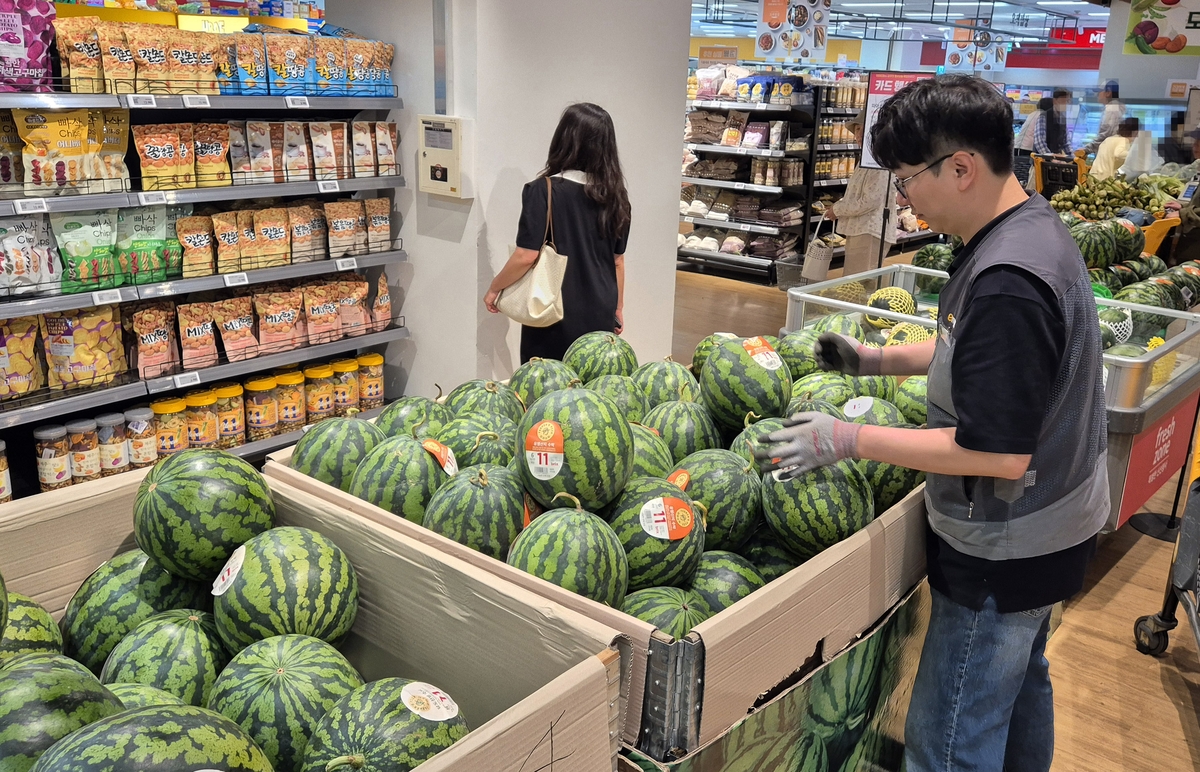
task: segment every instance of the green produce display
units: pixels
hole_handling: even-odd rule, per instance
[[[894,402],[898,384],[897,377],[889,375],[878,375],[874,376],[844,376],[857,397],[871,397],[890,402]]]
[[[1141,256],[1146,243],[1145,234],[1139,226],[1124,218],[1116,218],[1105,222],[1114,235],[1116,251],[1116,261],[1122,261],[1135,259]]]
[[[483,413],[491,413],[503,416],[514,422],[519,421],[525,408],[517,394],[510,386],[490,380],[477,379],[463,383],[450,392],[445,401],[445,407],[457,417],[461,417]]]
[[[691,589],[701,597],[714,614],[727,608],[765,585],[765,581],[755,568],[752,562],[746,558],[728,551],[705,551],[692,580]]]
[[[804,377],[793,385],[793,394],[808,394],[810,399],[828,402],[839,408],[857,395],[848,378],[840,373],[834,372],[821,372]]]
[[[1088,269],[1096,268],[1105,269],[1112,265],[1117,259],[1117,245],[1112,229],[1103,223],[1099,222],[1082,222],[1070,228],[1070,232],[1080,250]]]
[[[485,413],[463,414],[445,425],[434,437],[453,451],[459,468],[481,464],[507,465],[513,460],[517,438],[516,423],[504,416]]]
[[[27,596],[12,592],[7,592],[7,622],[0,637],[0,664],[13,657],[34,652],[45,652],[58,653],[62,651],[63,639],[59,628],[48,611]]]
[[[509,385],[517,394],[526,408],[548,393],[568,387],[572,382],[580,380],[578,374],[559,360],[545,359],[533,357],[515,371],[509,380]]]
[[[753,564],[757,572],[767,583],[781,577],[801,564],[803,560],[788,549],[770,527],[764,522],[751,536],[749,540],[740,548],[739,553]]]
[[[847,335],[862,342],[866,342],[866,334],[861,324],[846,314],[837,313],[827,315],[815,321],[810,328],[818,334],[828,332]]]
[[[642,388],[631,376],[617,375],[600,376],[586,384],[586,388],[612,400],[621,412],[629,422],[640,422],[649,410],[648,402]]]
[[[443,405],[423,396],[406,396],[388,405],[376,420],[375,425],[389,438],[403,436],[414,438],[419,440],[434,436],[455,417],[452,411]]]
[[[900,409],[890,402],[880,398],[866,396],[856,398],[849,401],[843,406],[843,413],[844,419],[855,423],[884,426],[895,426],[907,422]]]
[[[433,495],[449,477],[435,457],[423,444],[432,440],[419,441],[411,437],[401,435],[392,437],[378,444],[363,460],[353,474],[348,491],[352,495],[406,519],[418,523],[423,521],[426,506]]]
[[[1173,180],[1165,185],[1163,181],[1171,179],[1156,176],[1140,179],[1134,184],[1115,178],[1100,181],[1093,177],[1069,190],[1061,191],[1052,195],[1050,201],[1052,207],[1061,213],[1073,213],[1090,220],[1113,218],[1120,209],[1127,207],[1157,212],[1163,210],[1165,204],[1183,192],[1183,184]]]
[[[906,422],[919,426],[927,423],[927,376],[909,376],[899,386],[897,390],[896,406],[901,410]]]
[[[673,483],[654,478],[634,478],[629,481],[622,493],[609,508],[608,519],[626,553],[629,577],[628,590],[633,591],[656,586],[687,586],[699,563],[705,544],[705,533],[690,497]]]
[[[794,393],[787,410],[787,415],[791,416],[801,412],[819,412],[839,418],[843,417],[841,408],[827,401],[813,398],[810,391],[798,394]]]
[[[139,683],[161,689],[177,697],[186,704],[204,706],[217,678],[229,659],[218,635],[213,615],[207,612],[181,609],[161,613],[151,617],[140,624],[120,641],[109,656],[99,677],[102,683]]]
[[[783,414],[790,399],[792,386],[791,372],[779,356],[762,337],[720,342],[710,354],[700,375],[701,399],[717,425],[734,430],[741,428],[748,413],[763,417],[777,417]]]
[[[633,372],[632,378],[646,397],[647,411],[663,403],[671,401],[698,401],[700,397],[699,383],[694,375],[683,365],[674,361],[669,357],[663,360],[645,363]]]
[[[634,442],[634,467],[632,477],[666,477],[670,472],[675,462],[670,448],[662,439],[656,430],[650,429],[645,424],[630,424]]]
[[[777,480],[774,474],[764,475],[763,508],[766,521],[788,548],[804,559],[810,558],[865,527],[875,516],[870,485],[855,462],[840,461],[835,464],[818,468],[790,480]]]
[[[717,332],[709,335],[701,340],[694,350],[691,370],[694,377],[698,378],[703,371],[703,367],[712,351],[718,343],[727,340],[739,340],[738,336],[732,333],[724,332]]]
[[[643,424],[657,433],[669,450],[674,464],[697,451],[721,447],[720,432],[705,406],[698,402],[684,402],[675,401],[663,403],[652,409],[643,420]]]
[[[636,355],[631,345],[617,334],[605,332],[591,332],[577,338],[568,348],[563,357],[564,363],[574,371],[585,384],[603,375],[632,375],[638,365]]]
[[[925,245],[919,249],[913,257],[912,264],[917,267],[946,271],[954,259],[951,246],[947,244],[936,243]],[[947,279],[922,275],[916,278],[916,287],[918,292],[931,295],[939,295]]]
[[[296,446],[291,459],[291,467],[297,471],[347,492],[354,471],[375,446],[387,439],[383,432],[368,421],[351,418],[332,418],[318,423],[305,432]]]
[[[820,371],[815,355],[815,349],[820,333],[811,329],[803,329],[791,332],[780,340],[778,352],[788,367],[794,383],[806,376]]]
[[[126,710],[162,705],[181,705],[185,703],[174,695],[157,688],[138,683],[113,683],[106,686],[109,691],[120,700]]]
[[[650,587],[630,593],[626,597],[622,607],[622,611],[652,625],[676,639],[683,639],[695,625],[707,619],[713,613],[700,595],[691,591],[674,587]]]
[[[736,454],[754,465],[761,474],[761,468],[754,454],[766,436],[784,428],[784,418],[768,418],[747,425],[743,430],[730,444],[729,449]]]
[[[761,479],[755,464],[731,451],[722,449],[711,449],[697,452],[686,457],[673,469],[672,478],[702,510],[705,535],[704,543],[707,550],[737,550],[748,538],[760,521],[761,503]]]
[[[498,560],[505,560],[513,541],[522,529],[524,510],[524,494],[517,474],[501,466],[487,464],[462,469],[434,494],[425,511],[423,527]]]

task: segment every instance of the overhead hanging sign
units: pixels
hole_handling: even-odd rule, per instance
[[[872,72],[869,79],[862,152],[860,165],[870,168],[882,168],[874,158],[871,151],[870,132],[876,120],[878,111],[885,101],[906,86],[917,81],[934,77],[934,73],[904,73]]]
[[[813,61],[823,63],[826,57],[827,41],[827,27],[832,0],[762,0],[756,34],[756,56],[771,61]]]
[[[1009,44],[1003,35],[997,34],[986,28],[990,26],[990,19],[972,19],[956,22],[961,27],[954,29],[951,40],[945,42],[946,52],[944,67],[946,72],[968,72],[1001,71],[1005,69]]]
[[[1170,55],[1193,56],[1200,54],[1200,4],[1197,0],[1132,0],[1126,37],[1122,52],[1131,55]]]
[[[1102,27],[1096,28],[1056,27],[1050,30],[1049,46],[1053,48],[1096,49],[1102,49],[1105,43],[1107,29]]]

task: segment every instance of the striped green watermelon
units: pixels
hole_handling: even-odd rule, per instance
[[[28,597],[17,593],[7,592],[8,621],[0,638],[0,664],[17,655],[40,651],[58,653],[62,651],[62,636],[58,626],[47,610]]]
[[[924,246],[915,254],[912,262],[913,266],[946,271],[953,260],[953,253],[951,245],[937,243]],[[916,278],[916,289],[921,293],[937,295],[945,285],[946,279],[921,275]]]
[[[407,396],[388,405],[376,420],[375,425],[388,437],[404,436],[422,439],[435,435],[443,426],[454,418],[454,414],[449,408],[423,396]]]
[[[1114,292],[1120,289],[1123,285],[1118,277],[1111,268],[1103,269],[1096,268],[1088,269],[1089,279],[1091,283],[1105,287]]]
[[[0,772],[26,772],[49,749],[61,739],[92,723],[123,711],[122,703],[98,682],[93,675],[77,667],[61,655],[30,654],[8,659],[0,669]]]
[[[435,436],[437,440],[451,449],[460,468],[486,463],[504,466],[512,461],[515,452],[517,433],[516,424],[506,417],[494,414],[477,413],[461,415],[445,425]]]
[[[903,743],[891,737],[874,723],[867,727],[864,733],[842,765],[838,772],[856,772],[861,769],[865,770],[878,769],[900,769],[903,763],[904,749]]]
[[[775,417],[783,415],[791,395],[792,380],[790,371],[775,351],[762,338],[751,338],[744,341],[725,341],[715,347],[709,357],[700,376],[701,396],[703,403],[717,424],[728,429],[737,429],[743,426],[746,415],[751,412],[761,417]]]
[[[240,561],[232,559],[214,587],[214,610],[218,633],[230,652],[236,653],[252,643],[275,635],[292,634],[309,635],[336,644],[348,634],[358,610],[358,586],[355,571],[345,553],[324,535],[306,528],[280,527],[266,532],[247,542]]]
[[[778,480],[773,472],[764,476],[763,495],[763,510],[767,522],[780,538],[781,542],[803,559],[811,558],[866,526],[874,515],[871,487],[855,462],[841,460],[835,464],[818,468],[789,480]]]
[[[212,599],[207,585],[177,578],[159,566],[142,551],[135,549],[118,555],[103,564],[82,583],[69,602],[60,623],[63,639],[63,652],[98,674],[111,651],[124,636],[147,618],[158,613],[179,608],[210,609]]]
[[[492,413],[504,416],[515,422],[520,420],[525,408],[516,392],[508,385],[489,380],[479,379],[465,382],[452,390],[446,399],[445,406],[457,417],[482,413]]]
[[[387,438],[385,434],[368,421],[352,418],[333,418],[309,427],[295,447],[290,466],[297,471],[344,491],[348,490],[353,473],[357,466],[374,447]]]
[[[788,367],[794,382],[806,376],[820,371],[815,355],[815,349],[820,332],[810,329],[802,329],[791,332],[781,339],[778,352]]]
[[[801,719],[805,732],[817,735],[824,741],[828,753],[831,769],[838,769],[851,752],[865,731],[875,699],[875,692],[879,678],[882,643],[886,636],[876,633],[838,656],[812,676],[808,709]]]
[[[609,521],[627,555],[629,574],[629,590],[634,591],[655,586],[686,586],[694,573],[704,550],[705,534],[690,497],[673,483],[654,478],[634,478],[629,481],[624,490],[609,509]]]
[[[927,405],[926,400],[927,376],[910,376],[901,383],[897,390],[896,405],[904,415],[906,422],[919,426],[927,423]]]
[[[674,587],[649,587],[628,594],[620,610],[651,625],[676,639],[681,639],[687,635],[693,627],[711,616],[712,612],[700,595],[691,591]]]
[[[531,405],[547,393],[568,387],[572,381],[580,380],[578,374],[562,362],[557,360],[534,357],[516,369],[509,381],[509,385],[518,395],[525,406]]]
[[[638,365],[636,355],[631,345],[618,335],[608,332],[590,332],[579,337],[569,346],[563,357],[564,363],[574,371],[585,384],[603,375],[632,375]]]
[[[275,514],[274,504],[263,476],[245,461],[222,450],[194,449],[180,452],[159,461],[141,483],[134,503],[134,531],[137,543],[156,563],[180,578],[198,581],[211,581],[235,549],[252,537],[272,527]]]
[[[7,625],[8,606],[7,605],[7,590],[2,575],[0,575],[0,631],[4,630]]]
[[[626,594],[629,582],[629,565],[622,542],[610,526],[598,516],[582,509],[577,504],[575,509],[552,509],[539,516],[519,534],[513,544],[507,560],[508,564],[585,597],[619,608]],[[567,494],[558,494],[564,498],[574,498]]]
[[[524,509],[524,493],[517,474],[503,467],[486,464],[462,469],[435,493],[426,509],[424,523],[425,528],[498,560],[505,560],[512,542],[522,529]]]
[[[1140,280],[1140,276],[1133,269],[1126,265],[1122,264],[1114,264],[1109,269],[1118,279],[1120,283],[1121,287],[1134,283]]]
[[[830,402],[818,399],[813,399],[810,391],[800,394],[795,394],[789,404],[787,412],[789,416],[802,412],[818,412],[838,418],[843,418],[842,409]]]
[[[1117,246],[1113,231],[1110,227],[1102,222],[1082,222],[1070,228],[1070,232],[1077,244],[1083,257],[1087,268],[1108,268],[1117,260]]]
[[[712,351],[718,343],[728,340],[739,340],[738,336],[732,333],[724,332],[716,332],[702,339],[697,345],[694,351],[691,369],[694,376],[698,379],[703,367]]]
[[[678,463],[688,456],[700,450],[718,448],[721,444],[720,433],[710,414],[702,403],[673,401],[661,404],[650,411],[642,422],[645,426],[657,432],[670,451],[674,463]]]
[[[366,772],[408,772],[465,737],[470,731],[465,718],[450,695],[430,684],[398,678],[386,678],[368,683],[337,701],[314,729],[300,772],[329,772],[359,770]]]
[[[925,472],[872,460],[863,459],[858,461],[860,468],[871,487],[876,515],[882,515],[925,480]]]
[[[120,700],[126,710],[128,710],[159,705],[184,705],[183,701],[174,695],[157,688],[138,683],[115,683],[105,686],[109,691]]]
[[[633,476],[657,477],[664,478],[670,473],[675,462],[670,449],[656,431],[641,424],[630,424],[634,441],[634,463]]]
[[[158,705],[122,712],[92,724],[53,746],[33,768],[33,772],[191,772],[216,769],[220,772],[272,772],[272,766],[262,750],[235,723],[213,711],[188,705]]]
[[[1136,258],[1141,255],[1146,243],[1145,234],[1141,228],[1124,218],[1115,218],[1104,222],[1114,236],[1115,248],[1115,261],[1121,261]]]
[[[419,523],[423,521],[425,508],[433,494],[449,477],[432,454],[416,439],[402,435],[391,437],[375,447],[359,465],[352,478],[348,492],[354,496],[411,521]]]
[[[842,408],[844,420],[851,421],[855,423],[885,426],[893,426],[905,423],[906,420],[900,409],[887,400],[865,396],[855,398],[847,402]]]
[[[213,615],[203,611],[180,609],[166,612],[150,617],[122,639],[109,656],[100,675],[101,683],[139,683],[162,689],[178,697],[186,704],[204,706],[218,675],[229,660],[218,635]]]
[[[784,422],[782,418],[768,418],[748,425],[731,443],[729,449],[747,461],[753,464],[761,472],[760,464],[755,458],[754,453],[761,439],[767,435],[784,428]]]
[[[30,668],[35,667],[64,668],[76,671],[84,675],[91,675],[95,677],[83,664],[60,653],[40,651],[17,655],[0,664],[0,672],[10,667]]]
[[[764,523],[752,534],[750,538],[739,550],[739,554],[751,562],[760,576],[767,582],[773,581],[789,572],[804,561],[788,549],[770,527]]]
[[[894,402],[898,384],[896,377],[888,375],[886,376],[847,376],[846,380],[854,391],[856,396],[863,397],[872,397],[890,402]]]
[[[519,468],[522,485],[541,505],[549,507],[556,494],[564,492],[576,497],[586,511],[596,511],[615,499],[632,473],[634,444],[631,427],[612,401],[587,389],[566,389],[547,394],[531,406],[518,426]]]
[[[608,398],[614,402],[629,422],[640,422],[649,409],[646,398],[640,386],[630,376],[618,375],[604,375],[596,378],[586,384],[586,388]]]
[[[759,523],[759,514],[761,510],[761,477],[754,463],[729,450],[709,449],[689,455],[674,468],[672,478],[703,511],[705,526],[705,547],[710,550],[735,550],[744,543]]]
[[[236,723],[258,744],[276,770],[300,769],[310,736],[318,723],[338,700],[362,686],[363,680],[353,666],[332,646],[316,638],[303,635],[279,635],[251,644],[235,656],[221,674],[207,703],[208,707]]]
[[[828,314],[820,318],[811,325],[810,329],[819,334],[828,332],[851,336],[863,343],[866,339],[866,334],[861,324],[850,316],[842,313]]]
[[[697,401],[701,398],[698,380],[687,367],[668,358],[663,360],[651,362],[641,365],[631,376],[646,397],[648,410],[668,401]]]
[[[839,408],[857,395],[854,388],[850,384],[848,379],[840,373],[834,372],[822,372],[806,376],[793,385],[792,394],[809,394],[811,399],[828,402]]]
[[[749,560],[732,552],[715,550],[704,552],[691,583],[691,589],[702,597],[714,614],[727,608],[765,585],[765,581]]]

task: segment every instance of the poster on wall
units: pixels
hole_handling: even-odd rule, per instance
[[[756,56],[769,61],[825,61],[827,45],[827,28],[832,0],[762,0],[756,35]]]
[[[870,138],[870,131],[876,120],[877,113],[884,102],[904,87],[919,80],[935,77],[933,73],[906,73],[872,72],[869,79],[862,153],[860,165],[870,168],[882,168],[875,160],[871,151]]]
[[[1168,0],[1132,0],[1127,33],[1122,53],[1134,55],[1170,55],[1193,56],[1200,55],[1200,14],[1194,1],[1184,2]]]

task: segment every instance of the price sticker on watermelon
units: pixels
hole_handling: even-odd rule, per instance
[[[682,491],[686,491],[691,480],[690,473],[685,469],[680,469],[671,473],[666,479],[673,484],[680,488]]]
[[[458,467],[457,462],[452,449],[435,440],[427,439],[422,442],[422,447],[432,455],[446,474],[452,476],[457,473]]]
[[[401,689],[401,698],[405,706],[422,718],[434,721],[446,721],[454,718],[459,714],[459,709],[455,701],[441,690],[427,683],[419,682],[410,682]]]
[[[773,371],[780,369],[783,365],[783,360],[768,342],[761,337],[757,336],[743,340],[742,346],[755,362],[768,370]]]
[[[691,507],[684,501],[671,497],[660,497],[652,500],[643,505],[640,514],[641,526],[646,533],[657,538],[674,541],[686,537],[694,527],[695,517]]]
[[[559,475],[564,463],[564,438],[561,425],[555,421],[545,420],[539,422],[532,427],[525,438],[525,448],[527,465],[531,474],[538,480],[550,480]]]
[[[245,558],[246,549],[244,545],[236,548],[213,583],[212,595],[221,596],[229,590],[239,573]]]

